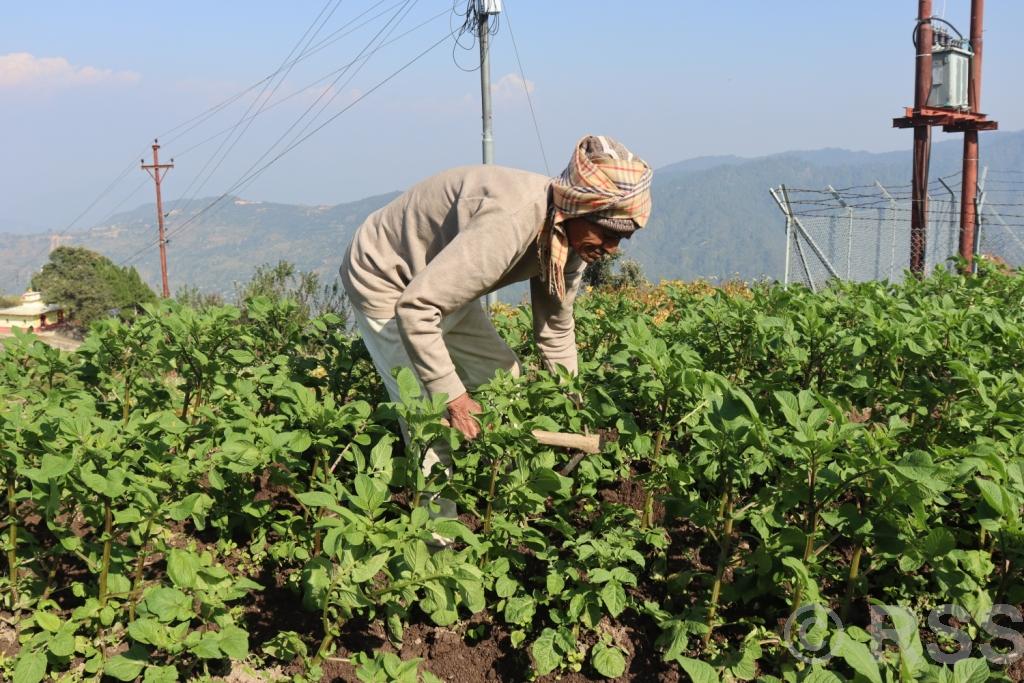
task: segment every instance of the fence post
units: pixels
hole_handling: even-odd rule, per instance
[[[888,280],[891,282],[893,278],[893,273],[895,260],[896,244],[896,226],[897,222],[896,203],[894,198],[880,182],[876,179],[875,184],[890,203],[890,208],[892,228],[892,234],[890,264]]]
[[[959,217],[959,212],[955,210],[957,202],[955,193],[952,188],[948,185],[942,177],[938,177],[937,180],[947,191],[950,195],[950,201],[951,205],[950,214],[950,225],[951,227],[949,231],[950,237],[952,238],[953,231],[952,226],[957,224]],[[948,244],[947,247],[947,254],[946,258],[949,258],[948,252],[951,250],[952,244]],[[956,241],[959,245],[959,240]]]
[[[852,251],[853,221],[853,210],[835,189],[832,185],[827,185],[827,189],[834,197],[841,207],[846,208],[848,217],[847,263],[846,278],[848,282],[851,278]]]
[[[793,219],[794,224],[798,232],[803,236],[829,273],[833,278],[840,279],[830,260],[824,254],[816,242],[793,211],[790,202],[787,188],[783,184],[782,193],[788,210]],[[797,243],[802,259],[803,257],[803,250],[798,238]],[[814,286],[812,281],[812,290],[817,291]],[[806,270],[806,258],[804,261]]]
[[[783,279],[784,289],[788,288],[790,268],[790,254],[792,235],[792,218],[788,210],[788,206],[783,204],[776,193],[775,188],[769,188],[769,192],[781,210],[784,214],[786,218],[785,239],[784,277]],[[785,185],[779,186],[784,190]]]

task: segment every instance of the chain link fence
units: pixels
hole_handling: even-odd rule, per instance
[[[786,251],[783,282],[801,282],[817,292],[831,279],[862,281],[875,280],[902,281],[910,267],[911,221],[911,185],[889,186],[876,182],[870,185],[816,189],[781,186],[770,190],[786,220]],[[979,196],[980,217],[976,253],[1014,267],[1024,266],[1024,186],[1024,174],[1002,186],[994,186],[998,181],[990,181],[989,191],[985,191],[983,172]],[[938,178],[930,183],[924,271],[929,274],[938,264],[950,268],[959,251],[960,220],[959,177],[958,173]],[[1001,195],[1006,201],[991,201],[994,195]]]

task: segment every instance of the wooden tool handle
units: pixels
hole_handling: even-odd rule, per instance
[[[552,432],[541,430],[533,430],[532,435],[539,444],[582,451],[589,454],[600,453],[602,446],[602,437],[598,435],[587,435],[571,433]],[[447,419],[442,418],[441,422],[443,426],[449,427],[451,426]]]
[[[532,435],[540,444],[577,450],[592,454],[599,453],[601,449],[601,437],[597,435],[588,435],[569,433],[552,432],[540,430],[533,430]]]

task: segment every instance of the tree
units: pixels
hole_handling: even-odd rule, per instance
[[[343,320],[347,320],[347,298],[337,279],[331,283],[322,283],[318,273],[299,271],[292,263],[282,260],[273,266],[268,263],[258,266],[250,281],[241,286],[236,285],[236,298],[239,305],[244,308],[248,301],[256,297],[263,296],[275,301],[290,299],[298,305],[298,314],[301,323],[326,313],[333,313]]]
[[[589,264],[586,268],[583,275],[583,284],[592,287],[605,287],[615,289],[626,287],[636,287],[648,284],[640,264],[632,259],[622,259],[620,263],[621,251]],[[618,275],[614,271],[614,266],[618,262],[619,270]]]
[[[81,331],[87,328],[95,320],[110,316],[130,317],[139,311],[142,304],[156,300],[156,294],[142,280],[134,267],[128,268],[118,266],[102,255],[84,248],[61,246],[51,252],[49,260],[32,279],[31,286],[40,291],[46,301],[60,304],[65,310],[71,325]]]

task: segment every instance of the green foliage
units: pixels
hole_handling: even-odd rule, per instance
[[[290,262],[282,260],[275,265],[263,264],[257,267],[251,279],[243,285],[235,285],[235,298],[241,308],[247,308],[252,300],[259,298],[264,298],[274,302],[290,300],[295,304],[294,318],[302,324],[313,318],[329,314],[337,315],[343,322],[347,317],[347,299],[338,279],[328,283],[322,283],[318,273],[300,271]]]
[[[364,348],[331,313],[306,322],[293,299],[253,294],[245,306],[186,307],[176,301],[147,304],[135,319],[98,321],[76,354],[61,353],[24,334],[4,340],[0,357],[1,607],[19,629],[18,656],[0,662],[0,677],[27,682],[68,675],[116,680],[190,680],[238,661],[289,664],[313,681],[355,624],[374,623],[398,648],[413,623],[464,631],[475,641],[498,629],[534,675],[576,672],[590,679],[613,679],[635,670],[640,647],[695,680],[980,680],[1001,675],[978,657],[945,670],[928,658],[934,647],[951,647],[950,638],[928,638],[911,613],[954,602],[977,642],[1005,646],[983,629],[994,604],[1024,602],[1024,378],[1019,361],[1024,348],[1024,277],[983,269],[978,278],[945,273],[903,285],[842,285],[820,294],[768,286],[730,292],[681,285],[583,296],[577,307],[581,373],[501,373],[474,393],[482,405],[482,437],[468,444],[441,422],[444,401],[423,394],[411,370],[398,371],[402,401],[387,403]],[[848,628],[836,632],[825,622],[807,632],[807,642],[829,645],[834,656],[825,666],[794,659],[780,624],[797,607],[810,603],[840,611]],[[426,663],[382,652],[349,656],[363,681],[433,681]],[[251,631],[253,599],[268,590],[284,590],[310,626]],[[584,456],[538,445],[533,430],[592,432],[609,430],[602,453]],[[501,332],[527,358],[533,357],[528,311],[506,309],[497,319]],[[874,654],[866,625],[870,607],[884,604],[898,647]],[[421,473],[421,453],[441,439],[453,449],[453,472]],[[438,495],[458,502],[461,519],[435,519],[425,504]],[[398,418],[408,427],[408,444],[399,435]]]
[[[621,258],[622,252],[617,252],[612,255],[589,264],[584,271],[582,281],[584,286],[597,287],[606,287],[614,289],[643,286],[648,284],[643,272],[642,266],[635,260]],[[617,263],[619,271],[616,273],[614,267]]]
[[[49,256],[49,260],[32,279],[32,287],[42,292],[44,300],[64,306],[71,322],[83,330],[96,320],[111,316],[131,317],[138,312],[143,304],[156,300],[156,295],[141,279],[134,267],[119,267],[102,255],[83,248],[62,246],[54,250]]]

